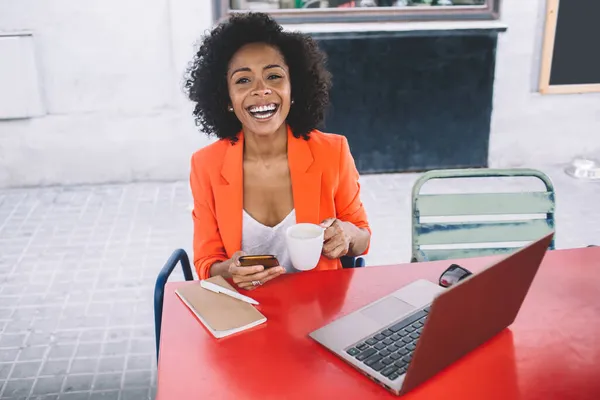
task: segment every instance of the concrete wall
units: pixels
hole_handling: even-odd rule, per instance
[[[153,179],[158,180],[186,179],[190,153],[209,142],[194,126],[190,108],[181,91],[183,70],[193,54],[194,44],[204,30],[211,26],[211,6],[209,0],[0,0],[0,32],[28,30],[34,32],[43,97],[47,113],[44,117],[0,121],[0,187],[15,186],[90,183]]]
[[[210,142],[194,126],[190,107],[180,90],[183,70],[193,54],[193,45],[203,31],[211,26],[211,0],[0,0],[0,32],[29,30],[34,32],[43,98],[46,116],[0,122],[0,187],[154,180],[187,179],[189,159],[192,151]],[[499,40],[490,154],[490,166],[512,166],[566,162],[577,154],[600,154],[600,94],[541,96],[535,92],[545,0],[503,0],[502,19],[509,27]]]
[[[498,44],[494,104],[492,119],[489,162],[492,167],[506,167],[568,163],[574,156],[585,155],[600,158],[600,93],[587,94],[541,95],[536,91],[540,67],[541,47],[544,25],[546,0],[502,0],[502,21],[508,25],[507,32],[500,35]]]

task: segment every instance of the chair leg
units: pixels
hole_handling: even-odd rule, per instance
[[[154,292],[154,307],[155,327],[156,349],[156,356],[158,361],[160,344],[160,336],[164,295],[164,289],[167,281],[178,263],[182,263],[181,264],[185,281],[189,281],[194,280],[188,256],[184,249],[177,249],[172,254],[160,271],[156,280]]]
[[[154,295],[154,306],[155,328],[156,352],[157,361],[158,361],[160,342],[160,338],[162,315],[162,309],[164,298],[164,289],[168,276],[159,275],[156,282],[155,286]]]

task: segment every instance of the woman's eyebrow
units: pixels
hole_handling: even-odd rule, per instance
[[[231,72],[230,77],[232,77],[235,73],[240,72],[251,72],[251,69],[247,67],[241,67],[236,69]]]
[[[239,72],[251,72],[251,69],[248,67],[241,67],[236,69],[231,72],[230,77]],[[265,70],[275,68],[279,68],[283,70],[285,69],[280,65],[278,64],[269,64],[262,68]]]

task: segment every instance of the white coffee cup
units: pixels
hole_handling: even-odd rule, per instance
[[[308,223],[298,223],[286,229],[286,242],[291,261],[295,269],[304,271],[313,269],[317,266],[320,258],[323,246],[324,228],[319,225]]]

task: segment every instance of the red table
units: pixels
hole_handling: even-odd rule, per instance
[[[438,262],[292,274],[278,279],[250,293],[262,304],[258,307],[269,320],[261,326],[223,339],[214,339],[175,295],[174,290],[187,282],[169,283],[166,288],[163,316],[158,377],[157,400],[215,399],[350,399],[397,398],[330,353],[307,336],[309,332],[386,294],[420,277],[435,281],[450,262]],[[548,251],[515,323],[485,344],[402,398],[408,399],[545,399],[600,399],[600,247]],[[457,262],[474,272],[480,269],[496,258],[472,258]]]

